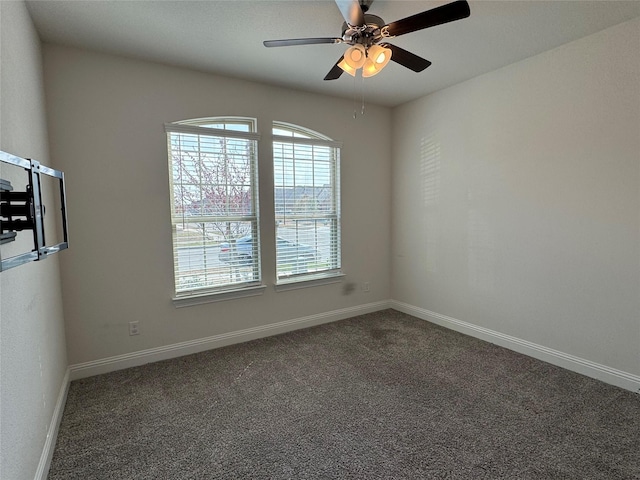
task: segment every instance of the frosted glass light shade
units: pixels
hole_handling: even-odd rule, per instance
[[[352,46],[345,52],[344,59],[345,63],[350,67],[355,70],[363,66],[366,60],[366,51],[364,45],[357,44]]]
[[[338,63],[338,68],[339,66],[342,70],[350,75],[355,77],[355,76],[357,69],[355,69],[349,66],[344,59],[342,61]]]
[[[375,75],[381,71],[381,70],[377,69],[374,63],[374,62],[369,59],[368,58],[363,66],[362,75],[365,78],[371,77]]]
[[[392,53],[390,49],[382,47],[378,45],[372,45],[368,50],[367,55],[368,57],[363,66],[363,70],[362,74],[364,78],[373,76],[380,72],[388,63],[390,61]]]
[[[391,58],[392,52],[390,49],[382,47],[379,45],[372,45],[368,50],[368,58],[372,60],[378,70],[380,70],[387,65]]]

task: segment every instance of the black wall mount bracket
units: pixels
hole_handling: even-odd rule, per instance
[[[43,260],[50,255],[68,248],[68,239],[66,205],[65,181],[63,172],[47,167],[32,159],[21,158],[0,150],[0,161],[12,165],[23,168],[27,173],[28,183],[24,191],[15,191],[10,181],[0,178],[0,245],[15,241],[19,231],[31,230],[33,234],[33,250],[7,258],[3,258],[0,250],[0,272],[33,261]],[[58,179],[62,233],[63,241],[48,246],[45,237],[44,221],[45,207],[42,198],[42,174]]]

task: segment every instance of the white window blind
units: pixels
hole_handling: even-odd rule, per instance
[[[257,197],[258,193],[257,176],[257,143],[259,136],[255,131],[255,121],[251,119],[227,119],[215,118],[165,124],[168,142],[175,284],[176,297],[255,286],[261,282]]]
[[[310,280],[339,274],[341,266],[340,237],[340,193],[339,176],[340,144],[317,133],[294,125],[274,122],[273,134],[274,186],[276,231],[276,270],[279,283]]]

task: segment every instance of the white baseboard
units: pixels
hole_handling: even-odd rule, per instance
[[[635,375],[603,365],[553,349],[549,348],[492,330],[474,325],[463,321],[404,303],[392,300],[389,307],[436,324],[489,342],[552,364],[631,391],[640,394],[640,376]]]
[[[492,330],[401,302],[389,300],[352,307],[275,323],[175,344],[73,365],[69,366],[63,380],[34,480],[46,480],[50,466],[67,396],[70,381],[91,376],[208,350],[344,319],[355,316],[391,308],[439,325],[489,342],[532,357],[640,394],[640,377],[632,374],[609,367]]]
[[[35,476],[35,480],[46,480],[52,460],[58,432],[65,406],[67,397],[70,380],[70,370],[68,367],[60,387],[59,393],[48,430],[45,442]]]
[[[434,312],[397,301],[389,300],[342,309],[227,333],[121,355],[73,365],[69,367],[69,381],[186,355],[266,337],[313,326],[340,320],[359,315],[391,308],[451,329],[567,369],[640,394],[640,376],[629,373],[508,335]],[[63,393],[66,399],[66,387]]]
[[[178,343],[78,364],[70,365],[70,380],[74,380],[159,361],[182,356],[278,334],[344,319],[355,316],[390,308],[390,301],[381,301],[284,321],[271,324]]]

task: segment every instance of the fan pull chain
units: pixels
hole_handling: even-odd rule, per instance
[[[356,119],[357,119],[356,105],[356,92],[357,88],[356,83],[356,76],[354,76],[353,81],[353,118]]]
[[[361,103],[362,101],[361,108],[361,115],[364,115],[365,113],[365,103],[364,84],[364,77],[361,77]]]
[[[363,115],[365,114],[365,105],[364,82],[364,77],[360,76],[361,104],[360,114]],[[356,81],[357,74],[353,81],[353,118],[357,120],[357,110],[356,104],[357,88]]]

